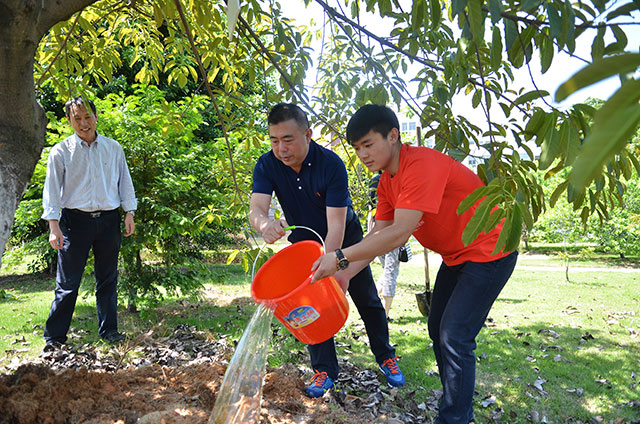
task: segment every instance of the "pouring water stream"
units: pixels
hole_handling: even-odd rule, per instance
[[[258,306],[244,331],[227,369],[214,406],[208,424],[257,424],[260,420],[260,404],[262,396],[262,389],[266,365],[266,361],[271,335],[271,324],[275,305],[263,301]],[[287,231],[297,229],[306,229],[314,233],[320,240],[325,251],[325,243],[321,236],[313,229],[303,226],[290,226],[283,229]],[[252,282],[255,276],[255,266],[265,244],[260,249],[254,260],[252,268]]]

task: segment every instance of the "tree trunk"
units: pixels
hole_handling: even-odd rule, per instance
[[[33,71],[34,57],[41,37],[56,23],[66,19],[96,0],[59,0],[55,1],[15,0],[0,0],[0,245],[0,261],[13,224],[16,207],[30,179],[43,147],[47,121],[43,108],[36,102]]]

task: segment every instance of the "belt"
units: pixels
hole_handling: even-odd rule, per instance
[[[118,209],[108,210],[95,211],[91,212],[83,211],[79,209],[71,209],[65,208],[65,210],[75,214],[77,214],[91,217],[92,218],[98,218],[104,214],[105,214],[116,211]]]

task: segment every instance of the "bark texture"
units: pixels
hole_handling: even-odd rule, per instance
[[[0,0],[0,261],[13,224],[16,207],[30,179],[43,147],[47,121],[43,110],[36,100],[33,71],[34,57],[40,40],[53,25],[70,17],[97,0]]]

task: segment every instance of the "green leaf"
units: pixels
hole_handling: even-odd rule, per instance
[[[560,138],[560,132],[555,128],[553,128],[550,134],[546,135],[543,143],[541,147],[541,152],[539,160],[539,166],[540,170],[544,170],[553,164],[554,160],[559,156],[562,151],[562,144]]]
[[[613,11],[607,14],[606,21],[610,21],[615,18],[623,15],[632,16],[631,13],[632,11],[640,9],[640,6],[631,2],[619,7]]]
[[[411,20],[411,26],[413,30],[417,30],[422,27],[424,19],[425,11],[425,4],[424,0],[417,0],[412,3]],[[357,4],[357,2],[353,2],[352,4]]]
[[[452,0],[451,3],[451,10],[452,16],[450,17],[454,18],[466,8],[469,1],[470,0]]]
[[[544,125],[548,115],[544,110],[538,109],[529,120],[526,125],[524,132],[525,137],[528,141],[532,136],[537,134],[540,129]]]
[[[508,118],[510,116],[511,112],[511,106],[505,103],[500,102],[499,104],[505,116],[506,117]]]
[[[566,144],[563,148],[565,156],[565,166],[571,166],[573,163],[579,151],[580,147],[580,139],[579,134],[576,128],[568,122],[567,128],[568,127],[567,131]]]
[[[442,20],[442,14],[441,5],[439,0],[429,0],[429,11],[431,18],[430,24],[431,28],[439,28]]]
[[[558,112],[553,112],[546,115],[545,120],[543,124],[536,133],[536,143],[540,146],[551,136],[553,131],[554,131],[556,126],[556,122],[558,118]]]
[[[469,20],[470,24],[470,30],[474,41],[480,44],[484,38],[484,33],[485,29],[483,24],[484,20],[483,12],[482,10],[483,0],[470,0],[470,1],[467,7]]]
[[[582,205],[584,201],[586,194],[586,190],[583,188],[575,187],[570,181],[567,191],[567,202],[573,204],[573,210],[575,211],[579,209]]]
[[[494,26],[492,30],[491,53],[490,60],[490,64],[492,69],[498,69],[502,62],[502,52],[503,48],[501,34],[500,30],[498,26]]]
[[[546,91],[534,90],[526,93],[517,98],[514,103],[518,105],[521,104],[543,97],[547,96],[550,94]]]
[[[592,45],[591,54],[594,61],[602,58],[604,53],[604,36],[607,28],[598,28],[597,34],[593,41]]]
[[[482,92],[482,91],[478,89],[478,90],[475,91],[473,96],[472,99],[472,106],[473,108],[477,108],[481,100]]]
[[[603,165],[624,147],[635,133],[640,123],[640,106],[638,102],[640,98],[640,80],[633,80],[625,83],[598,111],[595,115],[591,132],[584,141],[582,148],[574,163],[570,176],[571,182],[577,187],[584,187],[599,175]]]
[[[512,218],[513,218],[512,214],[507,214],[507,215],[503,223],[503,228],[502,228],[494,249],[491,254],[497,254],[502,250],[506,243],[509,236],[509,231],[511,227]]]
[[[495,25],[502,18],[501,14],[505,8],[500,0],[489,0],[489,9],[491,17],[491,21],[492,25]]]
[[[562,19],[555,5],[551,2],[547,2],[545,5],[547,10],[547,14],[549,19],[550,29],[550,37],[553,39],[558,39],[562,33]]]
[[[611,28],[614,34],[617,41],[618,46],[616,47],[620,50],[624,50],[628,43],[628,41],[627,37],[625,33],[619,26],[620,25],[612,25]]]
[[[639,177],[640,175],[640,163],[634,154],[629,154],[629,156],[628,156],[632,163],[635,169]]]
[[[521,10],[528,11],[532,11],[535,9],[539,6],[540,0],[523,0],[521,3]]]
[[[531,213],[524,203],[519,202],[521,213],[522,211],[522,217],[525,224],[528,229],[532,229],[534,224],[534,220],[531,214]]]
[[[482,231],[486,234],[488,233],[496,227],[504,217],[505,213],[503,209],[499,208],[493,210],[490,215],[483,228],[482,227]]]
[[[553,208],[564,191],[567,189],[569,183],[568,179],[564,181],[558,185],[552,194],[550,198],[549,203],[550,207]]]
[[[605,0],[592,0],[592,2],[599,12],[602,13],[605,11],[607,1]]]
[[[626,53],[624,54],[609,57],[596,61],[579,71],[559,87],[555,95],[555,101],[560,102],[576,91],[603,80],[611,76],[636,70],[640,65],[640,53]]]
[[[472,206],[482,197],[486,195],[491,190],[496,186],[481,186],[476,189],[465,198],[459,205],[457,209],[457,214],[461,215],[464,213]]]
[[[502,196],[500,192],[484,198],[475,210],[473,216],[469,221],[462,234],[462,242],[466,247],[474,241],[483,229],[486,222],[489,218],[492,209],[500,200]]]
[[[514,43],[514,42],[518,37],[518,30],[515,23],[511,20],[504,20],[505,28],[505,47],[507,51],[510,50]]]
[[[232,251],[228,257],[226,263],[227,265],[231,264],[240,252],[240,250],[236,249]]]
[[[541,73],[545,74],[551,65],[554,55],[554,44],[543,37],[542,45],[540,49],[541,63]]]
[[[505,243],[504,251],[510,252],[516,250],[519,244],[522,232],[522,212],[519,203],[515,203],[513,208],[509,231],[507,239]]]
[[[356,1],[355,1],[351,3],[351,10],[350,8],[351,14],[351,18],[355,18],[358,17],[359,11],[359,3]]]
[[[436,98],[441,105],[445,105],[448,103],[449,99],[449,93],[447,90],[446,86],[442,83],[438,81],[437,80],[435,84],[434,82],[434,86],[433,90],[436,97]]]
[[[562,21],[563,25],[562,32],[562,39],[566,45],[571,54],[575,49],[575,41],[574,37],[575,27],[575,15],[571,4],[569,0],[565,0],[565,9]],[[559,40],[559,44],[562,42]]]

